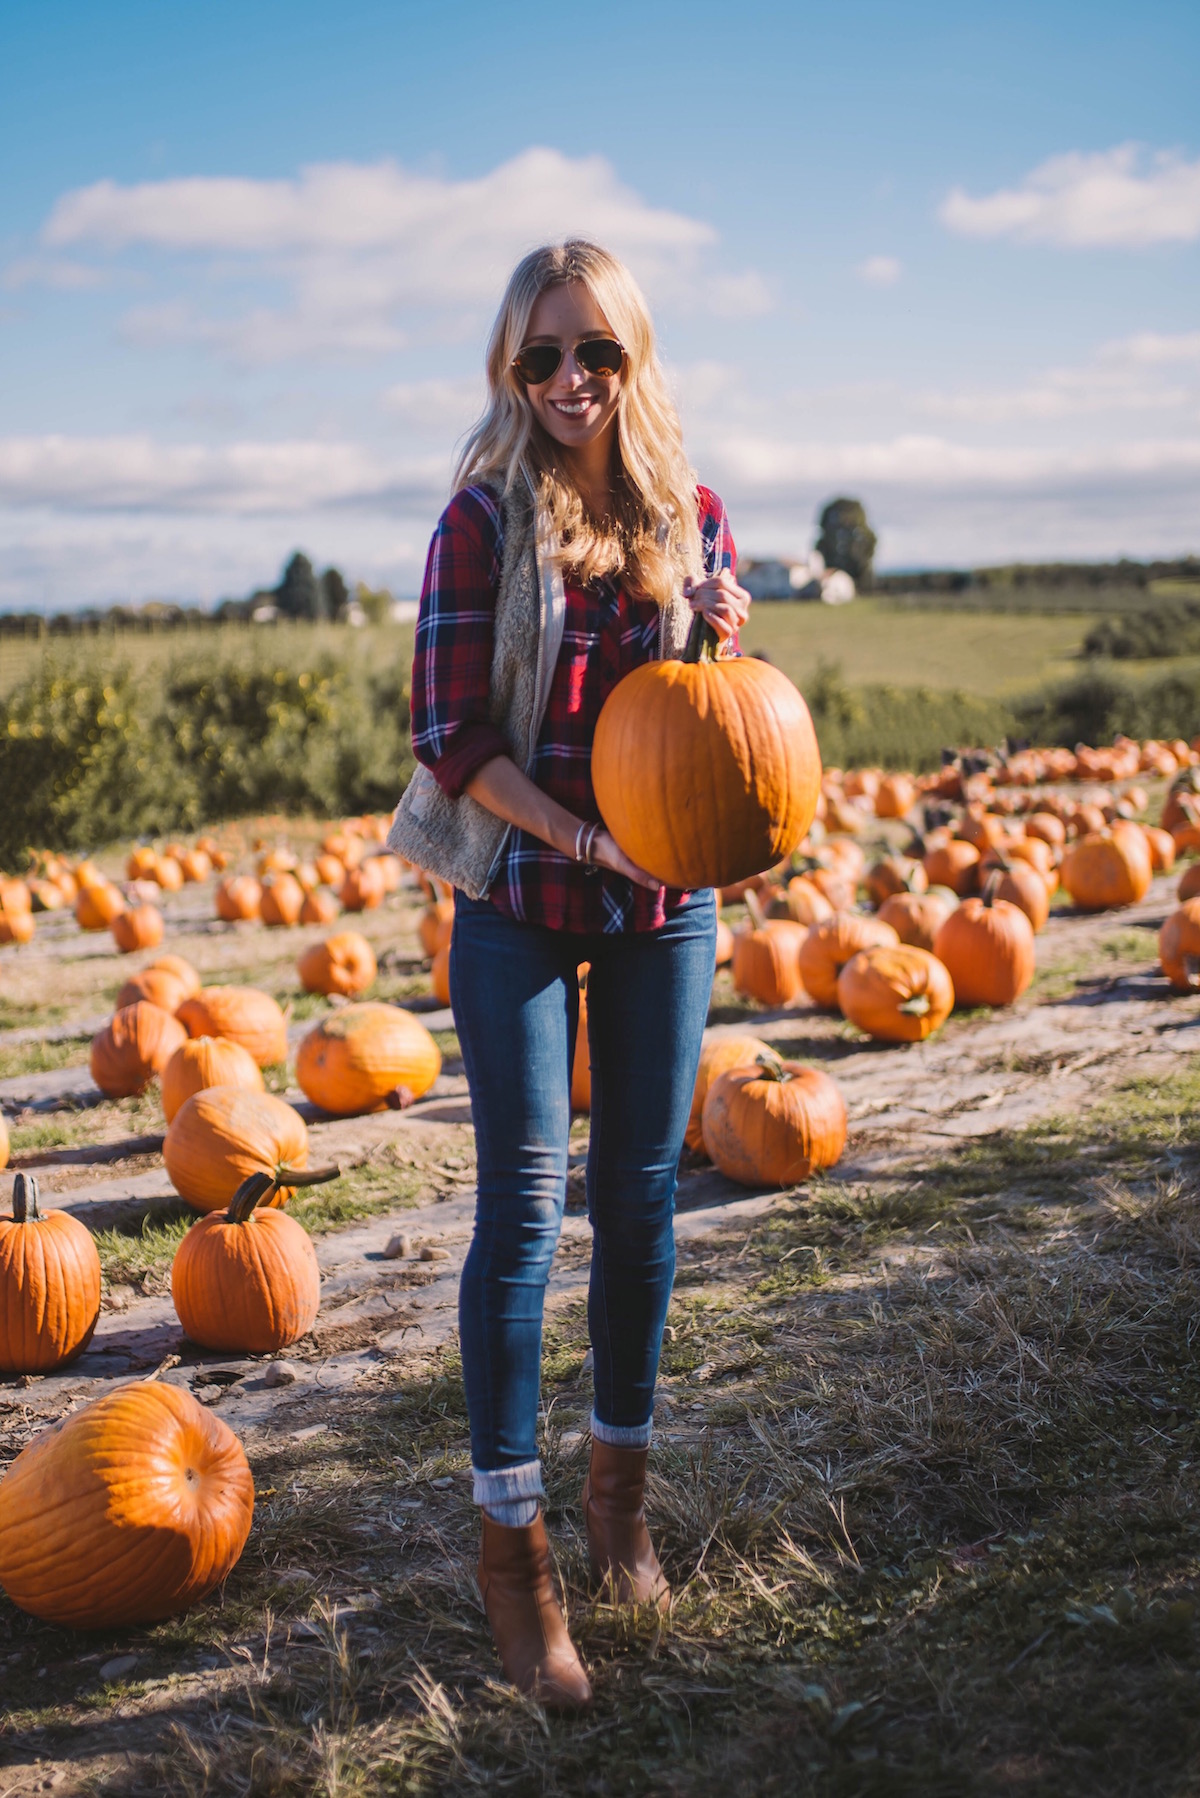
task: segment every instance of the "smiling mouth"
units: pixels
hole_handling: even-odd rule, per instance
[[[553,409],[565,418],[582,418],[598,402],[591,398],[586,397],[578,400],[568,401],[551,400],[549,403]]]

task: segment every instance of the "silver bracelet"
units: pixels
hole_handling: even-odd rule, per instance
[[[587,822],[585,821],[580,824],[576,834],[574,854],[574,858],[577,863],[583,862],[586,858],[586,850],[581,846],[584,835],[588,828]]]
[[[585,862],[591,865],[593,860],[592,851],[595,839],[602,829],[602,825],[598,822],[592,824],[585,842],[583,856]]]

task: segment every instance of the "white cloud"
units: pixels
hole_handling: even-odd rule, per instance
[[[897,258],[887,255],[872,255],[859,264],[856,271],[861,279],[869,285],[885,287],[894,285],[901,278],[902,264]]]
[[[383,408],[415,429],[443,435],[460,433],[467,429],[481,413],[485,397],[485,386],[479,378],[469,378],[461,380],[437,379],[393,384],[382,394]]]
[[[1104,152],[1071,152],[1051,158],[1034,169],[1019,186],[974,199],[959,186],[949,193],[938,211],[942,223],[959,234],[982,238],[1010,237],[1019,241],[1067,247],[1143,248],[1154,244],[1191,242],[1200,238],[1200,160],[1190,162],[1176,152],[1149,153],[1141,146],[1129,142]]]
[[[1020,419],[1053,420],[1116,413],[1152,413],[1191,409],[1200,419],[1200,332],[1171,335],[1143,333],[1105,344],[1089,363],[1050,369],[1033,380],[1007,388],[975,388],[919,396],[918,407],[928,415],[997,424]],[[1169,370],[1173,379],[1162,378]]]
[[[54,206],[41,232],[45,249],[115,257],[134,250],[207,259],[212,304],[202,308],[194,296],[144,306],[127,317],[125,335],[137,343],[197,342],[239,363],[258,364],[322,353],[381,356],[421,338],[477,329],[479,309],[494,305],[511,266],[533,244],[574,234],[593,237],[623,256],[656,299],[667,297],[726,316],[754,316],[771,308],[772,294],[755,271],[705,273],[702,264],[717,243],[717,231],[705,221],[647,203],[601,156],[571,158],[554,149],[533,147],[478,178],[459,180],[417,173],[394,163],[313,165],[287,181],[197,177],[125,186],[106,180],[65,195]],[[258,304],[239,310],[219,303],[226,283],[240,296],[248,279],[258,276],[291,290],[288,305]]]

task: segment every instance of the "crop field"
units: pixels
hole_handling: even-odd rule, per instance
[[[472,1579],[477,1540],[454,1305],[473,1204],[474,1143],[452,1016],[435,996],[418,934],[424,900],[409,877],[381,906],[345,920],[371,940],[380,971],[366,994],[413,1008],[444,1054],[441,1078],[410,1109],[336,1119],[308,1104],[295,1081],[297,1043],[338,1004],[301,988],[295,960],[328,929],[216,921],[212,879],[161,895],[166,948],[189,959],[206,984],[256,985],[288,1008],[289,1053],[265,1078],[307,1117],[313,1162],[337,1162],[341,1176],[290,1201],[318,1248],[322,1304],[313,1332],[276,1356],[203,1352],[184,1338],[170,1299],[169,1264],[193,1216],[165,1178],[157,1082],[138,1098],[104,1099],[89,1074],[88,1048],[125,979],[157,951],[117,956],[107,932],[83,935],[68,912],[40,915],[32,943],[0,950],[0,1098],[12,1138],[0,1209],[19,1170],[94,1232],[105,1280],[99,1326],[83,1358],[55,1374],[0,1378],[0,1459],[7,1463],[40,1429],[132,1377],[183,1387],[238,1433],[254,1472],[255,1517],[246,1551],[221,1588],[183,1615],[146,1627],[78,1632],[36,1621],[0,1598],[0,1791],[222,1798],[455,1793],[920,1795],[1172,1795],[1190,1792],[1200,1752],[1200,1370],[1195,1348],[1200,1234],[1198,999],[1171,990],[1157,968],[1156,931],[1174,903],[1174,876],[1162,874],[1139,904],[1091,917],[1056,898],[1030,987],[1011,1007],[961,1010],[928,1042],[887,1046],[805,999],[762,1005],[717,973],[709,1031],[746,1030],[836,1078],[849,1110],[848,1148],[837,1166],[797,1188],[734,1185],[701,1155],[684,1156],[678,1198],[679,1267],[659,1392],[649,1513],[677,1597],[669,1617],[614,1609],[589,1594],[579,1500],[591,1399],[585,1303],[590,1235],[581,1204],[588,1118],[574,1123],[567,1215],[548,1307],[542,1429],[549,1521],[573,1632],[594,1681],[596,1710],[581,1722],[549,1717],[502,1682]],[[252,837],[313,853],[323,828],[269,817],[216,832],[233,868],[250,865]],[[869,853],[898,845],[905,828],[874,823],[862,835]],[[119,880],[124,855],[95,858]]]

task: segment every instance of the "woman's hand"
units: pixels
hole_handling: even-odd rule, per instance
[[[685,579],[683,587],[684,597],[688,599],[693,612],[701,612],[723,642],[736,633],[746,621],[752,601],[749,593],[738,585],[729,570],[723,570],[701,582],[695,582],[689,577]]]
[[[660,890],[663,883],[632,862],[620,849],[609,831],[602,826],[592,840],[590,855],[591,864],[603,867],[624,876],[634,883],[655,892]]]

